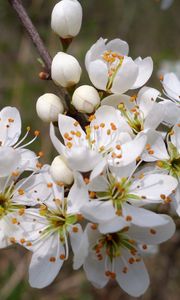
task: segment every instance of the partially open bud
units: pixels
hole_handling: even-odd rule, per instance
[[[42,121],[47,122],[54,122],[58,120],[58,116],[61,112],[61,115],[64,111],[64,108],[62,102],[60,98],[54,94],[48,93],[47,93],[38,98],[38,99],[36,103],[36,110],[39,117]]]
[[[53,80],[56,84],[66,88],[73,86],[79,82],[82,70],[78,62],[75,57],[72,56],[62,52],[58,52],[53,59],[52,63],[51,72],[51,76]]]
[[[97,91],[94,87],[88,85],[84,85],[79,87],[75,90],[75,91],[72,97],[72,105],[79,111],[83,113],[92,113],[100,103],[100,97]]]
[[[58,182],[62,183],[66,185],[71,185],[73,183],[73,179],[74,180],[72,171],[69,169],[62,157],[62,156],[58,155],[60,156],[55,157],[50,167],[50,172],[53,178],[56,182]]]
[[[59,35],[63,39],[75,37],[79,32],[81,27],[82,21],[82,8],[80,4],[77,0],[62,0],[56,4],[52,12],[51,21],[51,26],[53,31]]]

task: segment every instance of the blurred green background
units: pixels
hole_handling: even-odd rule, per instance
[[[175,0],[171,8],[165,11],[160,10],[160,1],[156,0],[81,0],[84,12],[82,31],[70,47],[69,52],[78,58],[84,69],[84,57],[87,50],[100,36],[110,39],[118,37],[127,41],[130,46],[130,54],[134,59],[138,56],[152,56],[154,63],[154,72],[149,84],[161,90],[157,74],[162,62],[167,60],[170,67],[180,59],[180,0]],[[6,105],[16,106],[20,110],[25,128],[29,125],[34,129],[40,129],[42,138],[31,148],[37,151],[41,150],[45,152],[45,161],[49,163],[56,154],[52,147],[48,134],[48,125],[41,122],[36,115],[35,104],[38,97],[45,92],[55,92],[55,86],[49,81],[41,81],[38,77],[41,67],[37,60],[38,55],[7,0],[0,0],[0,7],[0,59],[1,63],[0,72],[0,94],[1,108]],[[29,287],[27,279],[27,273],[30,254],[17,246],[15,248],[1,250],[0,255],[0,300],[28,300],[32,299],[43,300],[57,300],[84,299],[89,300],[100,299],[104,300],[133,299],[122,292],[115,282],[111,282],[107,287],[100,291],[93,288],[86,280],[82,272],[72,272],[71,262],[67,263],[54,283],[49,287],[43,290],[36,290]],[[160,254],[147,259],[151,280],[151,287],[141,299],[146,300],[179,300],[180,290],[180,240],[177,233],[172,240],[162,246]],[[52,56],[61,49],[58,37],[52,33],[50,26],[50,17],[52,8],[57,1],[51,0],[25,0],[22,1],[38,30]],[[88,84],[88,78],[85,72],[80,82]]]

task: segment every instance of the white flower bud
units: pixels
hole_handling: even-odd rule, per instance
[[[47,93],[38,98],[38,99],[36,103],[36,110],[39,117],[42,121],[47,122],[54,122],[58,120],[58,114],[62,113],[64,112],[64,108],[62,102],[60,98],[54,94],[48,93]]]
[[[100,97],[97,91],[94,87],[88,85],[84,85],[79,87],[75,90],[75,91],[72,97],[72,105],[79,111],[85,113],[92,113],[100,103]]]
[[[74,85],[79,82],[81,75],[82,70],[78,62],[75,57],[72,56],[62,52],[58,52],[53,59],[52,64],[51,71],[51,75],[53,80],[56,84],[66,88]]]
[[[60,156],[55,157],[50,167],[50,171],[51,175],[55,181],[60,182],[61,182],[67,185],[71,185],[72,184],[74,179],[73,176],[73,172],[69,169],[64,160],[62,157],[63,156],[58,155]]]
[[[55,6],[52,12],[51,20],[51,24],[52,30],[60,36],[60,37],[65,39],[75,37],[79,32],[81,27],[82,21],[82,8],[80,4],[77,0],[63,0],[58,3]]]

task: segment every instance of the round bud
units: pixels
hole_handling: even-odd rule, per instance
[[[64,183],[66,185],[70,185],[72,184],[74,179],[73,176],[73,172],[69,169],[64,160],[62,157],[63,156],[58,155],[60,156],[55,157],[50,167],[50,172],[52,176],[55,181]]]
[[[82,71],[78,61],[77,61],[75,57],[72,56],[62,52],[58,52],[53,59],[52,63],[51,72],[51,76],[53,80],[56,84],[66,88],[69,87],[73,86],[79,82],[81,75]]]
[[[51,16],[51,24],[52,30],[62,38],[64,39],[69,38],[75,37],[79,32],[81,27],[82,21],[82,8],[80,4],[77,0],[62,0],[55,5]]]
[[[94,87],[88,85],[84,85],[79,87],[75,90],[75,91],[72,97],[72,105],[79,111],[83,113],[92,113],[100,103],[100,97],[97,91]]]
[[[38,99],[36,103],[36,110],[39,117],[42,121],[47,122],[54,122],[58,120],[58,116],[61,112],[61,115],[64,111],[64,108],[62,102],[60,98],[54,94],[48,93],[47,93],[38,98]]]

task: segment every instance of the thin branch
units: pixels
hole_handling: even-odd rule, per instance
[[[28,33],[30,37],[38,51],[46,67],[48,73],[51,74],[51,67],[52,59],[43,42],[31,20],[28,15],[25,9],[22,4],[21,0],[9,0],[10,5],[11,5],[16,12],[21,22]]]

